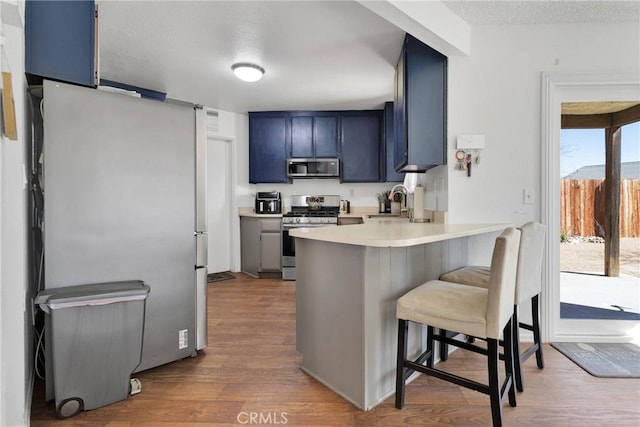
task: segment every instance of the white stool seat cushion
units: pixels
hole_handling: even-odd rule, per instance
[[[440,280],[451,282],[488,289],[490,276],[490,268],[482,266],[468,266],[444,274],[440,276]]]
[[[405,294],[397,301],[396,314],[397,318],[453,331],[481,338],[487,338],[487,308],[488,290],[483,288],[466,286],[437,280],[433,280],[417,287]]]
[[[521,235],[517,268],[516,287],[514,303],[518,305],[532,298],[541,292],[541,269],[546,228],[541,224],[534,222],[529,222],[520,227]],[[482,266],[469,266],[440,275],[440,280],[485,288],[489,288],[490,267]]]

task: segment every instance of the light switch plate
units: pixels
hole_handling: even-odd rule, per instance
[[[523,204],[534,204],[534,200],[533,191],[529,189],[523,189]]]

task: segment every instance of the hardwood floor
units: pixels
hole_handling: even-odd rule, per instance
[[[243,274],[236,274],[236,279],[208,284],[209,347],[196,357],[179,361],[136,374],[142,383],[142,392],[123,401],[83,413],[66,420],[56,420],[53,402],[44,402],[44,382],[36,381],[32,406],[31,426],[150,426],[301,425],[368,426],[432,425],[463,426],[492,424],[488,396],[431,378],[420,377],[407,386],[406,405],[401,411],[394,408],[393,396],[371,411],[360,411],[298,369],[302,358],[295,351],[295,283],[271,279],[255,280]],[[506,426],[640,426],[640,379],[602,379],[591,376],[548,345],[545,345],[545,370],[535,368],[535,358],[528,359],[524,367],[525,392],[517,394],[518,408],[504,407],[504,421]],[[485,382],[485,366],[481,356],[458,350],[446,362],[447,369]]]

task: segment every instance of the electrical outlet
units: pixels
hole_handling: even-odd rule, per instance
[[[533,191],[529,189],[523,189],[523,204],[534,204],[534,200]]]

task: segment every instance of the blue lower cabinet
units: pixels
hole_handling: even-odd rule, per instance
[[[382,145],[382,124],[383,112],[379,110],[341,112],[340,123],[341,163],[342,168],[341,175],[341,182],[383,182],[384,160]]]
[[[95,30],[97,20],[94,1],[81,0],[75,1],[41,1],[27,0],[25,6],[25,73],[36,79],[46,78],[93,87],[97,85],[97,74],[95,66],[96,44]]]
[[[289,116],[285,113],[256,113],[249,113],[249,183],[288,183],[286,160],[288,151],[290,134],[289,125]]]

